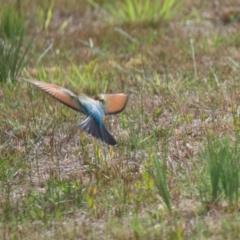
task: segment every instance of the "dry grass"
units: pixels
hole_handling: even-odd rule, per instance
[[[119,116],[106,117],[105,122],[110,131],[116,138],[119,144],[112,148],[89,137],[78,128],[77,124],[83,117],[46,96],[37,89],[26,84],[0,85],[0,128],[1,132],[0,143],[1,168],[0,173],[1,206],[0,239],[7,239],[167,239],[235,239],[239,238],[238,223],[238,203],[233,208],[222,196],[217,204],[202,198],[199,190],[204,178],[210,192],[209,176],[204,172],[205,166],[198,156],[209,135],[222,136],[227,135],[234,140],[234,131],[239,129],[239,106],[240,96],[239,79],[240,67],[239,34],[240,28],[238,12],[230,8],[236,1],[188,1],[176,18],[168,22],[113,25],[101,20],[99,12],[85,2],[80,3],[72,0],[67,8],[64,1],[59,1],[54,6],[49,27],[44,30],[37,21],[37,12],[40,8],[47,9],[48,5],[39,2],[36,7],[22,0],[22,7],[26,13],[27,32],[29,38],[37,32],[29,57],[29,61],[22,75],[65,86],[72,90],[92,94],[104,92],[123,92],[131,94],[125,111]],[[167,161],[167,181],[173,211],[169,211],[155,186],[148,169],[153,166],[152,157]],[[52,43],[51,48],[37,65],[37,60]],[[116,27],[130,35],[130,39],[117,30]],[[65,20],[67,27],[61,27]],[[88,46],[92,40],[93,47]]]

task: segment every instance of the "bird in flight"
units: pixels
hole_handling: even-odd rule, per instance
[[[83,94],[77,95],[65,88],[58,86],[54,84],[43,82],[36,80],[32,80],[24,78],[18,78],[32,84],[36,86],[57,100],[76,111],[81,112],[88,117],[78,125],[82,129],[89,134],[97,138],[110,145],[116,145],[117,143],[113,136],[109,132],[106,128],[103,123],[103,115],[110,115],[119,113],[124,110],[128,100],[128,95],[123,93],[111,94],[98,94],[95,98],[91,98]]]

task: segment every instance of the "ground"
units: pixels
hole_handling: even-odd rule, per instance
[[[113,148],[84,133],[77,125],[84,119],[83,115],[68,108],[27,83],[16,81],[0,83],[0,120],[1,140],[0,151],[1,158],[0,181],[1,199],[0,216],[0,239],[236,239],[240,237],[239,220],[238,180],[233,194],[226,190],[222,176],[215,195],[214,176],[219,176],[211,170],[211,159],[217,156],[222,162],[234,155],[235,163],[228,176],[238,175],[239,130],[240,74],[240,10],[235,1],[185,1],[171,19],[148,22],[121,21],[108,16],[105,7],[110,1],[85,1],[72,0],[67,2],[62,0],[54,2],[42,1],[33,2],[21,0],[11,4],[21,3],[20,9],[24,13],[25,35],[24,47],[34,38],[26,57],[26,63],[19,76],[54,83],[67,88],[76,93],[84,93],[91,96],[101,93],[123,92],[129,94],[129,100],[126,108],[121,114],[104,117],[104,123],[119,143]],[[229,165],[220,164],[227,170]]]

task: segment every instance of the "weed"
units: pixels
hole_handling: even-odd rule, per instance
[[[152,177],[154,181],[154,183],[159,192],[160,196],[162,197],[163,201],[166,205],[166,206],[170,211],[172,208],[171,206],[170,191],[167,184],[167,164],[166,159],[163,159],[163,161],[161,163],[160,160],[156,155],[155,153],[151,152],[148,154],[150,162],[153,162],[152,168],[150,168],[150,174]]]
[[[26,55],[31,45],[32,41],[31,40],[23,52],[22,50],[24,41],[23,39],[24,37],[24,30],[23,21],[21,17],[17,17],[16,11],[11,7],[6,7],[6,9],[2,9],[0,13],[1,18],[0,21],[0,56],[1,54],[0,63],[0,82],[11,82],[16,79],[20,72],[23,66]]]
[[[230,204],[237,203],[239,194],[239,161],[240,157],[239,152],[239,148],[240,140],[239,135],[237,132],[235,141],[233,144],[230,140],[229,137],[225,136],[222,139],[217,137],[209,137],[204,149],[201,154],[201,159],[207,163],[207,173],[210,177],[212,196],[212,202],[219,201],[222,193],[224,193],[224,195],[228,200]]]
[[[49,26],[51,22],[52,18],[53,10],[55,3],[55,1],[53,0],[49,2],[51,3],[49,4],[48,2],[47,7],[48,8],[42,8],[44,7],[37,6],[37,15],[38,23],[41,29],[42,27],[46,32],[49,28]]]
[[[155,0],[154,1],[132,0],[125,0],[112,3],[108,2],[103,5],[103,7],[106,11],[115,21],[123,23],[124,22],[155,22],[161,20],[165,21],[170,19],[175,16],[180,7],[183,3],[183,1],[169,0],[163,0],[159,1]],[[98,6],[96,2],[91,0],[87,1],[94,6]]]

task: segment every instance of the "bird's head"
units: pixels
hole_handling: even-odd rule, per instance
[[[94,99],[104,104],[106,101],[105,94],[99,94],[95,96],[94,95]]]

